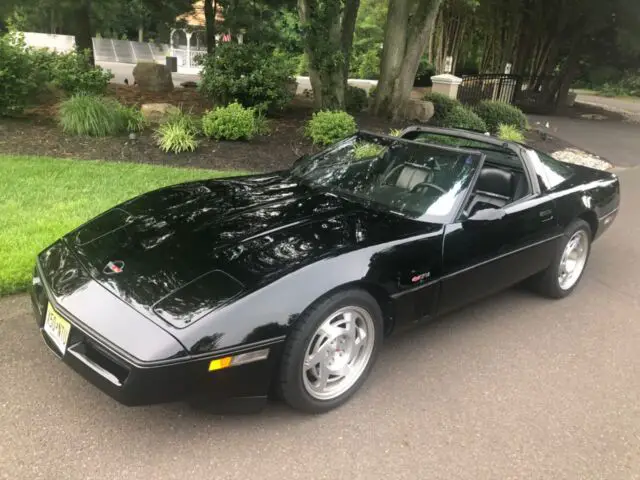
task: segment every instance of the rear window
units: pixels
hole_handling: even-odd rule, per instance
[[[531,159],[535,169],[541,189],[544,190],[550,190],[561,184],[573,176],[574,172],[571,165],[557,160],[549,155],[533,149],[527,151]]]

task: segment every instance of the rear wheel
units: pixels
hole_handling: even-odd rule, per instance
[[[557,299],[566,297],[576,288],[583,275],[590,253],[592,233],[589,224],[582,220],[576,220],[566,229],[563,237],[559,244],[551,264],[547,269],[533,279],[534,285],[539,292],[546,296]]]
[[[285,401],[294,408],[313,413],[326,412],[346,402],[363,384],[375,361],[382,339],[383,325],[382,314],[376,300],[363,290],[352,289],[336,293],[309,308],[297,322],[286,342],[280,374],[280,392]]]

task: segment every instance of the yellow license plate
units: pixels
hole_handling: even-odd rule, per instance
[[[50,303],[48,304],[46,312],[44,327],[44,331],[63,355],[65,353],[71,326],[72,325],[54,310]]]

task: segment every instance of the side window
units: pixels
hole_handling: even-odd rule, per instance
[[[534,150],[526,150],[534,166],[541,189],[544,191],[552,189],[559,185],[573,176],[574,172],[570,165],[561,162],[542,152]]]

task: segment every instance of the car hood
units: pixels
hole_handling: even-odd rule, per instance
[[[208,313],[306,264],[363,246],[392,240],[424,229],[424,224],[362,206],[331,194],[309,188],[284,175],[275,174],[220,180],[208,180],[178,185],[150,192],[113,208],[67,235],[64,240],[94,279],[143,314],[163,321],[176,328],[186,327]]]

